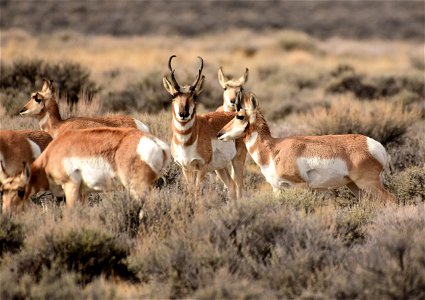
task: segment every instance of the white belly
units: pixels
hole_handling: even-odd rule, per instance
[[[348,167],[345,161],[341,159],[337,158],[331,159],[325,159],[314,157],[301,157],[297,159],[297,164],[301,176],[311,188],[336,188],[344,185],[349,182],[348,175]]]
[[[97,156],[92,157],[76,157],[64,158],[62,162],[66,173],[71,179],[76,182],[81,181],[88,190],[100,191],[109,189],[112,185],[116,175],[111,165],[103,157]]]
[[[211,166],[211,170],[215,170],[225,168],[230,164],[232,159],[235,157],[236,153],[235,142],[233,141],[234,140],[225,142],[218,140],[212,140],[212,148],[213,152],[212,156],[212,160],[210,164]]]

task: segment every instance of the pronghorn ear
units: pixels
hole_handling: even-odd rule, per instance
[[[248,106],[249,110],[254,111],[256,111],[258,107],[258,101],[256,96],[254,95],[256,94],[250,93],[249,96]]]
[[[169,81],[165,75],[163,78],[163,83],[164,87],[168,93],[172,95],[173,96],[178,92],[175,88]]]
[[[239,86],[240,85],[241,85],[245,84],[248,80],[249,71],[248,68],[246,68],[245,73],[243,76],[238,79]]]
[[[8,175],[5,170],[4,165],[2,160],[0,160],[0,183],[3,184],[4,184],[4,183],[9,176]]]
[[[218,71],[218,79],[221,87],[224,89],[226,88],[226,84],[225,84],[227,80],[226,79],[223,73],[222,68],[221,66]]]
[[[28,163],[24,162],[23,163],[23,169],[20,175],[22,179],[23,179],[25,183],[28,183],[30,180],[31,174],[30,165]]]
[[[54,87],[53,80],[43,79],[43,85],[40,93],[45,97],[49,99],[54,92]]]
[[[197,85],[195,88],[195,94],[198,96],[202,91],[203,86],[205,78],[205,77],[203,74]]]

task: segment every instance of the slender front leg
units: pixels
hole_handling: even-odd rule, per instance
[[[62,185],[62,187],[64,191],[66,199],[66,203],[67,207],[72,207],[76,201],[80,201],[81,200],[80,189],[80,182],[74,182],[70,181]]]

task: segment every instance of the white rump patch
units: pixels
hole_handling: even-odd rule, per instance
[[[140,140],[137,147],[137,152],[145,163],[147,163],[156,174],[159,174],[166,163],[164,160],[163,149],[167,152],[168,146],[163,142],[157,139],[153,139],[152,137],[143,136]]]
[[[144,132],[145,132],[149,133],[150,131],[149,127],[145,124],[139,120],[135,119],[134,120],[135,124],[137,128],[138,129]]]
[[[296,162],[301,176],[311,188],[334,188],[342,186],[350,181],[345,177],[348,176],[348,167],[345,161],[339,158],[328,159],[324,159],[317,157],[299,157]]]
[[[387,166],[389,162],[389,157],[385,149],[382,144],[372,138],[366,137],[367,141],[368,149],[369,153],[384,167],[388,167]]]
[[[27,142],[28,141],[32,151],[34,160],[39,156],[40,156],[41,152],[41,149],[38,144],[37,144],[31,140],[27,138]]]
[[[101,156],[94,156],[92,157],[74,157],[64,158],[62,161],[65,171],[70,178],[75,181],[81,181],[89,188],[93,190],[99,191],[104,190],[111,186],[114,179],[116,175],[110,163]]]

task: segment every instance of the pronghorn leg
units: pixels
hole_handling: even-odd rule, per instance
[[[379,178],[378,179],[371,181],[373,180],[357,180],[355,183],[360,189],[366,192],[368,192],[374,195],[380,199],[391,203],[396,203],[396,198],[384,188]]]
[[[204,179],[207,172],[204,170],[198,170],[200,171],[196,172],[195,183],[195,199],[197,199],[198,198],[200,194],[201,184]]]
[[[237,153],[235,157],[232,161],[232,172],[230,173],[233,180],[236,185],[236,198],[238,199],[242,198],[243,194],[243,188],[244,168],[246,159],[247,151],[246,147],[242,140],[236,140],[235,143],[237,149]]]
[[[227,168],[223,168],[225,169],[216,170],[216,174],[218,175],[225,185],[227,187],[229,195],[229,198],[233,199],[237,199],[236,188],[236,187],[235,183],[231,177]]]
[[[66,200],[66,204],[68,207],[72,207],[76,201],[79,201],[81,196],[80,191],[80,182],[73,182],[71,181],[66,183],[62,186],[65,194]]]
[[[357,199],[360,199],[360,190],[358,186],[353,182],[351,182],[346,185],[354,195]]]

